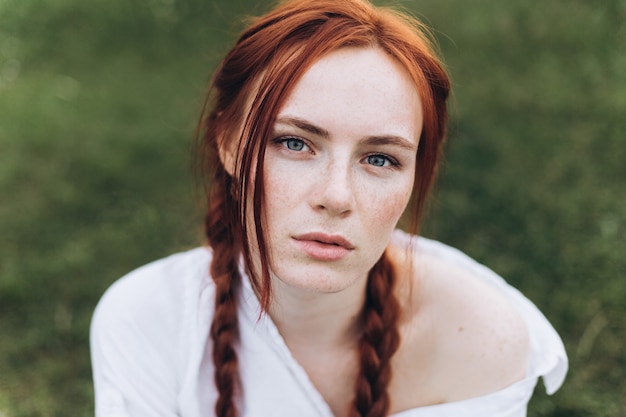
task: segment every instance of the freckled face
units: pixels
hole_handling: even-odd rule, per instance
[[[365,281],[367,274],[382,254],[398,221],[408,202],[413,186],[418,142],[422,127],[422,110],[418,92],[408,75],[398,63],[377,48],[345,48],[331,53],[315,63],[296,85],[279,113],[266,152],[264,169],[266,236],[270,253],[272,278],[292,287],[323,293],[338,292]]]

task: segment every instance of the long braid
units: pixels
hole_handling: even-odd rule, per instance
[[[214,380],[218,391],[218,399],[215,406],[215,415],[221,417],[237,417],[238,413],[235,403],[235,394],[240,391],[238,360],[235,346],[239,338],[239,330],[237,312],[237,295],[241,280],[237,264],[238,252],[234,230],[226,211],[233,205],[230,189],[230,179],[224,171],[220,169],[213,187],[211,203],[205,219],[206,232],[209,244],[213,247],[213,255],[210,267],[210,272],[215,284],[215,311],[210,331],[213,347],[212,357],[215,368]]]
[[[214,250],[210,271],[216,285],[215,314],[210,330],[215,368],[215,384],[219,395],[215,408],[217,417],[236,417],[238,413],[235,400],[241,393],[236,347],[239,340],[236,301],[242,278],[238,270],[238,260],[242,254],[248,269],[252,269],[251,248],[258,249],[260,274],[251,274],[251,283],[259,295],[262,308],[267,308],[271,299],[269,276],[269,249],[263,229],[263,158],[267,141],[272,134],[273,124],[293,85],[314,62],[325,54],[343,47],[380,47],[406,69],[419,91],[423,109],[423,128],[417,155],[415,186],[410,205],[411,221],[415,232],[428,193],[434,181],[447,119],[446,101],[450,85],[446,74],[436,56],[428,35],[421,24],[412,18],[385,9],[373,7],[367,0],[290,0],[281,3],[272,11],[251,24],[222,62],[214,76],[211,89],[214,103],[204,125],[203,146],[203,163],[210,168],[218,167],[216,175],[210,177],[211,189],[205,227],[208,242]],[[398,327],[399,304],[394,295],[394,275],[389,259],[384,255],[369,273],[365,305],[362,312],[363,334],[359,342],[360,369],[355,385],[355,397],[349,412],[350,417],[385,417],[391,408],[387,388],[391,380],[391,359],[400,342]],[[218,150],[234,152],[236,162],[228,174],[217,156]],[[239,179],[235,197],[231,193],[231,177]],[[252,223],[255,242],[242,229]],[[255,196],[245,201],[244,196]]]
[[[349,417],[385,417],[388,413],[391,404],[387,388],[391,379],[391,358],[399,346],[400,338],[398,327],[399,305],[394,293],[395,278],[391,264],[385,253],[370,272],[367,285],[366,300],[362,315],[363,327],[363,333],[359,342],[360,367],[355,386],[356,393],[350,412]]]

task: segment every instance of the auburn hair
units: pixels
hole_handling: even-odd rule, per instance
[[[210,273],[215,283],[215,311],[210,333],[213,345],[213,358],[218,399],[215,406],[216,417],[237,417],[237,397],[241,394],[236,347],[238,339],[237,295],[242,279],[238,264],[242,255],[253,287],[259,297],[262,310],[267,312],[271,299],[268,247],[262,225],[264,201],[263,169],[266,144],[278,113],[293,87],[312,64],[328,53],[345,47],[372,47],[381,49],[400,64],[410,76],[420,95],[423,111],[423,127],[416,156],[415,184],[409,205],[411,232],[416,233],[428,193],[435,178],[447,122],[446,102],[450,86],[448,77],[436,54],[429,34],[417,19],[387,8],[376,7],[365,0],[290,0],[279,4],[264,16],[254,19],[222,61],[213,76],[201,127],[199,155],[207,185],[208,207],[205,220],[206,237],[213,251]],[[366,298],[362,313],[362,335],[359,343],[360,369],[355,385],[355,396],[348,413],[350,417],[365,416],[384,416],[389,412],[390,402],[387,387],[391,379],[390,359],[399,346],[398,317],[401,312],[393,291],[395,279],[391,264],[384,253],[369,273]],[[234,157],[233,166],[227,169],[220,157],[220,150],[229,149]],[[259,259],[254,267],[252,253]]]

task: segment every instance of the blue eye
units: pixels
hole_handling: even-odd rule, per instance
[[[287,138],[282,141],[283,144],[290,150],[295,151],[299,151],[297,152],[304,150],[305,146],[306,146],[304,142],[300,139],[294,138]]]
[[[367,163],[374,166],[379,167],[385,167],[392,163],[389,161],[391,160],[383,155],[371,155],[366,158]]]

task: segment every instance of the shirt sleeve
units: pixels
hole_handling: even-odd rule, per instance
[[[136,417],[149,416],[172,417],[177,415],[177,338],[176,298],[162,282],[165,278],[156,273],[155,269],[148,267],[134,272],[118,281],[105,293],[95,310],[91,325],[91,350],[95,397],[95,417]]]

